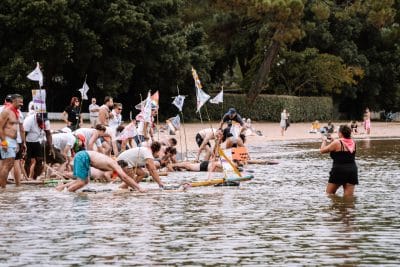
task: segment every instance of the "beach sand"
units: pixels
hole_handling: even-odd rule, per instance
[[[254,129],[262,132],[262,136],[255,135],[253,136],[247,136],[246,144],[250,146],[259,145],[266,142],[277,141],[293,141],[310,140],[321,141],[321,134],[309,133],[311,127],[311,123],[292,123],[283,137],[281,135],[279,123],[265,122],[253,122],[252,125]],[[358,125],[359,134],[353,135],[354,139],[368,138],[391,137],[400,137],[400,122],[394,122],[387,123],[383,122],[373,122],[372,123],[370,135],[365,134],[361,122]],[[208,122],[203,124],[199,123],[187,123],[184,128],[186,133],[187,147],[189,152],[196,151],[198,147],[195,141],[195,135],[200,129],[211,127],[218,128],[219,124],[218,122]],[[166,130],[154,135],[156,140],[168,137],[173,137],[177,139],[178,143],[178,147],[180,147],[179,143],[182,139],[183,146],[185,149],[185,135],[182,129],[180,134],[178,130],[175,135],[168,135]],[[52,129],[58,130],[62,128],[66,125],[61,122],[51,122]],[[346,124],[346,122],[333,122],[335,129],[342,124]],[[83,127],[90,127],[86,121]],[[321,123],[322,128],[327,124]],[[337,138],[337,133],[332,136]],[[164,126],[164,123],[160,123],[160,126]]]

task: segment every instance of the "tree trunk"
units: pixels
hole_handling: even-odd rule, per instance
[[[251,87],[248,92],[247,95],[247,99],[249,103],[253,102],[257,97],[260,93],[262,89],[264,84],[267,79],[272,67],[272,65],[278,53],[280,47],[280,43],[274,40],[269,48],[267,53],[264,58],[262,63],[258,71],[256,76],[253,81]]]

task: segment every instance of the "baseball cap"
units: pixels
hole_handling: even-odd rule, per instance
[[[5,98],[5,102],[12,102],[12,94],[8,94]]]
[[[229,114],[233,114],[237,113],[235,108],[229,108],[228,112]]]

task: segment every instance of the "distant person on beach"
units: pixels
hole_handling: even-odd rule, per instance
[[[285,131],[287,131],[287,128],[290,126],[289,119],[290,114],[285,110],[287,109],[283,109],[282,113],[281,114],[280,126],[281,130],[281,136],[284,136]]]
[[[358,125],[357,121],[353,120],[351,123],[351,129],[353,134],[358,134]]]
[[[112,171],[118,175],[127,185],[141,192],[146,192],[146,190],[142,189],[134,180],[125,173],[127,170],[127,163],[122,160],[117,161],[105,155],[98,152],[92,151],[86,151],[84,150],[77,153],[74,158],[73,175],[77,179],[69,183],[60,185],[55,188],[59,191],[63,191],[65,187],[70,192],[74,192],[79,189],[83,187],[88,183],[90,175],[90,170],[91,166],[105,172],[108,171]]]
[[[65,108],[63,113],[62,114],[63,117],[65,122],[67,123],[67,127],[68,127],[73,131],[77,129],[82,125],[83,125],[83,120],[81,114],[80,106],[80,102],[78,98],[73,96],[70,102],[70,105]]]
[[[333,141],[329,144],[327,144],[327,137],[322,135],[322,143],[320,149],[320,153],[330,153],[330,155],[333,160],[333,165],[330,174],[329,180],[326,189],[326,194],[335,194],[339,187],[343,186],[344,194],[345,197],[353,196],[355,187],[358,183],[358,169],[355,161],[356,145],[354,141],[351,137],[351,128],[346,125],[340,125],[338,133],[339,139]]]
[[[97,105],[96,101],[97,102],[96,98],[92,98],[91,100],[91,104],[89,106],[90,125],[94,129],[98,122],[99,108],[101,108]]]
[[[327,122],[329,123],[325,126],[321,128],[320,132],[323,134],[333,134],[335,132],[335,128],[332,122],[330,121]]]
[[[369,108],[366,108],[364,114],[364,129],[366,133],[367,134],[369,135],[370,134],[371,124],[371,116]]]
[[[310,132],[308,133],[316,133],[320,132],[320,127],[321,129],[320,122],[318,120],[314,120],[316,121],[312,122]]]

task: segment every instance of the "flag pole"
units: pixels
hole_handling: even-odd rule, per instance
[[[43,107],[43,100],[42,87],[40,84],[40,80],[39,83],[39,90],[41,102],[41,114],[42,124],[44,125],[44,129],[41,129],[45,132],[45,125]],[[43,161],[44,161],[43,165],[43,169],[45,172],[45,181],[47,178],[47,171],[45,168],[47,164],[46,145],[47,141],[49,140],[46,140],[46,142],[43,142]],[[37,64],[40,71],[40,65],[38,61]],[[46,132],[44,135],[45,138]],[[35,173],[34,174],[35,176]]]
[[[76,121],[75,129],[77,129],[79,125],[80,120],[82,115],[82,111],[83,99],[83,93],[81,93],[81,98],[79,110],[79,118],[77,122]],[[87,74],[85,74],[85,77],[84,84],[86,84]],[[83,122],[83,119],[82,120]]]
[[[185,125],[184,118],[183,109],[183,105],[182,108],[180,111],[182,118],[182,127],[184,132],[185,148],[185,156],[187,160],[188,157],[188,152],[187,141]],[[179,87],[177,84],[177,90],[179,96],[180,94]],[[181,153],[183,154],[183,150],[181,146]],[[180,140],[181,144],[182,147],[182,143]],[[181,130],[180,133],[181,135]]]

